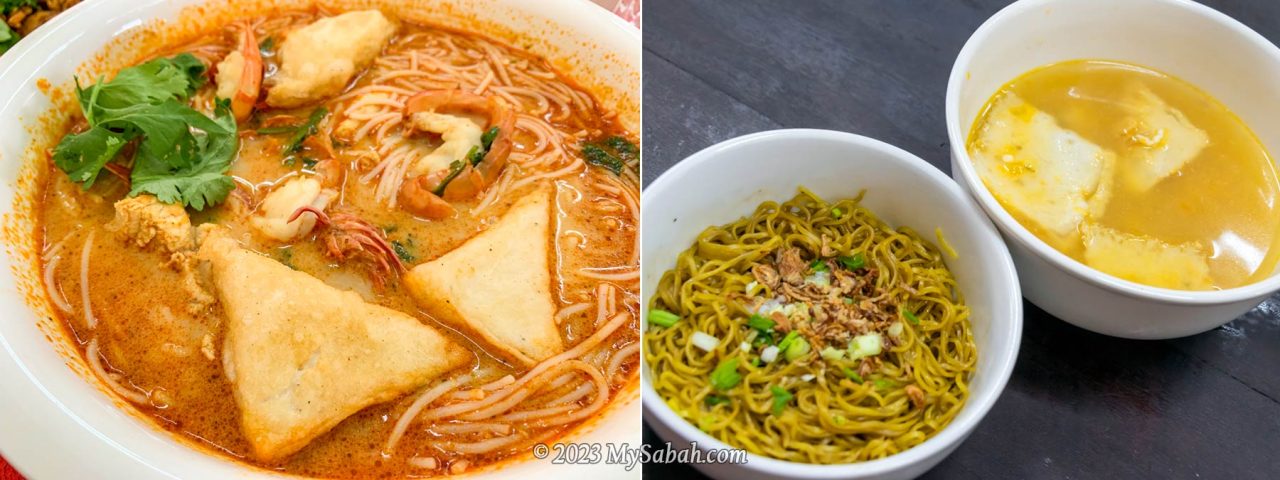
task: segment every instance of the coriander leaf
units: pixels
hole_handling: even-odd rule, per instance
[[[0,54],[5,52],[19,41],[21,37],[18,33],[13,31],[8,25],[1,21],[0,22]]]
[[[625,165],[621,159],[605,150],[597,145],[588,143],[583,145],[581,150],[587,162],[604,168],[608,170],[616,175],[620,175]]]
[[[131,197],[143,193],[151,193],[164,203],[181,203],[197,210],[222,202],[234,187],[231,177],[225,175],[238,148],[235,120],[230,111],[229,102],[221,99],[217,104],[214,120],[194,112],[204,119],[188,125],[204,130],[195,132],[189,130],[187,136],[178,138],[173,152],[166,155],[156,156],[150,154],[151,149],[145,148],[146,144],[155,140],[149,137],[145,138],[136,158],[131,178],[132,182]]]
[[[294,153],[298,151],[302,148],[303,141],[309,136],[317,133],[320,121],[328,114],[328,109],[321,107],[313,111],[306,122],[297,128],[290,138],[288,145],[285,150],[286,153]]]
[[[605,146],[614,150],[622,160],[632,160],[639,152],[637,146],[621,136],[611,136],[600,142]]]
[[[36,8],[38,5],[38,0],[0,0],[0,13],[8,14],[23,7],[27,7]]]
[[[104,111],[98,118],[98,125],[114,130],[126,131],[137,128],[145,137],[139,148],[139,152],[157,158],[167,159],[170,166],[177,167],[186,162],[179,158],[188,153],[182,150],[192,135],[191,127],[210,133],[224,135],[235,132],[235,126],[221,125],[203,114],[175,100],[170,99],[158,104],[138,104],[122,108]]]
[[[275,36],[269,36],[262,40],[259,44],[258,48],[261,56],[268,57],[272,55],[276,47],[275,42]]]
[[[398,241],[392,241],[391,244],[395,253],[403,262],[410,263],[414,261],[415,257],[404,244]]]
[[[106,82],[100,81],[88,89],[81,89],[77,84],[77,94],[86,117],[92,124],[100,115],[100,111],[128,108],[140,104],[156,104],[168,99],[185,100],[205,82],[203,63],[190,54],[185,53],[174,57],[156,59],[140,65],[121,70],[112,80]]]
[[[435,196],[443,196],[445,190],[449,183],[453,181],[464,169],[465,167],[462,162],[454,160],[450,165],[450,169],[447,175],[432,192]]]
[[[53,160],[58,167],[67,173],[71,180],[82,184],[82,188],[87,190],[95,181],[101,169],[116,156],[129,139],[125,135],[110,131],[98,125],[80,133],[66,135],[54,149]]]

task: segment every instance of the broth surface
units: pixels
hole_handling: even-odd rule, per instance
[[[1210,284],[1203,288],[1222,289],[1244,285],[1265,278],[1274,271],[1279,256],[1276,247],[1280,222],[1277,201],[1280,188],[1273,159],[1248,126],[1219,101],[1185,81],[1144,67],[1108,61],[1084,60],[1058,63],[1031,70],[1007,84],[996,93],[975,122],[967,146],[972,156],[984,152],[997,155],[1000,145],[985,145],[980,138],[992,125],[992,106],[1012,94],[1052,117],[1058,125],[1115,154],[1117,176],[1143,160],[1129,153],[1133,151],[1132,92],[1144,87],[1206,134],[1209,142],[1192,159],[1147,190],[1132,188],[1127,182],[1115,181],[1104,215],[1086,220],[1116,231],[1173,245],[1197,245],[1207,258]],[[1017,203],[993,188],[992,192],[1023,225],[1058,250],[1089,265],[1080,235],[1064,240],[1018,212]],[[1143,282],[1141,277],[1127,279]]]

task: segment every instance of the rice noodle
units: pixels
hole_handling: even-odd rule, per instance
[[[483,433],[499,435],[509,435],[512,430],[512,426],[504,423],[488,423],[470,422],[468,423],[459,423],[441,424],[433,425],[430,430],[439,434],[462,435],[479,433]]]
[[[397,421],[383,450],[384,455],[388,455],[393,452],[396,445],[404,434],[408,427],[416,418],[423,408],[441,396],[460,385],[470,380],[469,374],[446,380],[435,386],[426,390],[415,399]]]
[[[59,286],[55,281],[54,274],[59,262],[62,257],[55,254],[45,262],[43,277],[50,300],[57,308],[65,313],[71,313],[73,308],[66,299]]]
[[[561,309],[557,312],[555,317],[557,323],[562,323],[567,318],[587,310],[592,306],[587,303],[581,303],[579,304],[574,304]]]
[[[122,397],[134,403],[145,404],[148,402],[148,395],[127,387],[119,383],[116,379],[115,374],[107,371],[102,363],[99,348],[98,340],[95,336],[89,342],[86,348],[86,354],[91,368],[99,378],[111,388],[116,393]]]
[[[83,316],[86,326],[90,329],[96,328],[97,320],[92,311],[89,292],[88,279],[90,255],[96,230],[91,230],[87,237],[82,249],[80,267],[80,282],[83,312]]]
[[[611,382],[616,378],[622,365],[632,356],[638,356],[640,352],[641,346],[641,342],[635,342],[619,349],[613,354],[605,371],[605,377]]]

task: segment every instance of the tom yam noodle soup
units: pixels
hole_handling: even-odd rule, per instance
[[[1131,281],[1159,287],[1190,290],[1226,289],[1261,280],[1274,272],[1280,249],[1276,249],[1280,228],[1277,200],[1280,189],[1272,157],[1245,123],[1209,94],[1175,77],[1140,66],[1109,61],[1083,60],[1053,64],[1030,71],[1003,86],[991,99],[973,125],[967,148],[983,181],[1000,203],[1024,226],[1055,249],[1095,269]]]
[[[662,276],[650,305],[644,355],[653,372],[653,387],[676,413],[717,439],[753,453],[787,461],[824,464],[841,464],[886,457],[921,443],[943,429],[963,407],[977,359],[967,307],[940,250],[907,227],[892,228],[859,204],[861,197],[827,202],[801,187],[799,194],[785,203],[765,202],[752,214],[730,224],[708,228],[675,261],[675,267]],[[955,255],[938,229],[938,241],[950,255]]]
[[[98,78],[80,78],[73,125],[50,155],[52,170],[39,209],[47,293],[91,369],[122,398],[160,427],[228,457],[276,471],[326,477],[379,477],[459,473],[527,452],[533,443],[553,440],[595,416],[633,379],[638,356],[637,290],[638,155],[634,135],[616,124],[614,115],[539,57],[482,36],[403,21],[375,11],[311,11],[276,12],[219,26],[190,44],[166,46],[142,63]]]

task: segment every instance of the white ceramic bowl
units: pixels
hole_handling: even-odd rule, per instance
[[[1051,314],[1083,328],[1113,336],[1142,339],[1162,339],[1190,335],[1213,329],[1243,314],[1280,288],[1280,274],[1250,285],[1218,291],[1183,291],[1146,286],[1114,277],[1085,266],[1048,246],[1010,216],[987,190],[975,170],[966,150],[967,135],[982,106],[1002,85],[1030,69],[1055,62],[1074,59],[1108,59],[1134,63],[1161,70],[1195,84],[1220,100],[1246,122],[1273,154],[1280,151],[1280,96],[1275,93],[1280,81],[1280,49],[1246,26],[1215,10],[1187,0],[1021,0],[996,13],[972,35],[957,58],[949,80],[946,103],[946,120],[952,152],[952,176],[972,193],[1003,234],[1016,263],[1027,299]]]
[[[33,252],[30,219],[21,212],[23,195],[14,195],[30,181],[31,158],[25,154],[39,116],[51,107],[48,98],[37,89],[36,79],[47,78],[56,86],[70,81],[74,72],[113,39],[129,35],[128,30],[161,19],[173,21],[183,9],[203,0],[97,0],[82,3],[55,18],[0,59],[0,124],[0,214],[4,215],[5,254],[0,257],[0,454],[32,480],[88,478],[183,479],[274,478],[279,475],[235,463],[194,448],[120,408],[96,379],[80,374],[87,370],[78,356],[67,354],[66,340],[54,331],[58,328],[46,318],[44,300],[29,302],[26,297],[34,283],[25,256]],[[525,1],[517,0],[360,0],[353,2],[330,0],[331,4],[381,6],[392,13],[412,9],[439,24],[463,27],[478,23],[509,31],[587,87],[599,87],[601,101],[617,110],[624,125],[639,132],[640,32],[608,12],[584,0]],[[566,441],[640,444],[640,398],[635,388],[611,405],[605,414]],[[477,477],[510,478],[639,476],[638,468],[627,472],[622,465],[553,465],[548,461],[530,460],[504,464]],[[277,4],[296,3],[300,0],[269,0]],[[234,9],[254,2],[240,0]]]
[[[707,464],[694,466],[716,478],[877,479],[910,478],[920,475],[949,455],[969,434],[1000,396],[1014,366],[1022,328],[1022,305],[1016,273],[1007,250],[995,229],[968,195],[940,171],[914,155],[883,142],[848,133],[817,130],[778,130],[744,136],[709,147],[676,164],[645,189],[642,196],[642,302],[646,310],[660,277],[705,228],[730,222],[749,214],[763,201],[790,199],[801,184],[826,199],[849,198],[866,189],[864,205],[887,223],[931,233],[940,226],[960,257],[946,259],[972,311],[971,319],[979,357],[967,404],[948,427],[922,444],[884,459],[845,465],[817,465],[787,462],[750,454],[747,464]],[[698,449],[730,448],[679,417],[652,388],[649,366],[642,367],[642,393],[646,421],[676,448],[696,441]]]

